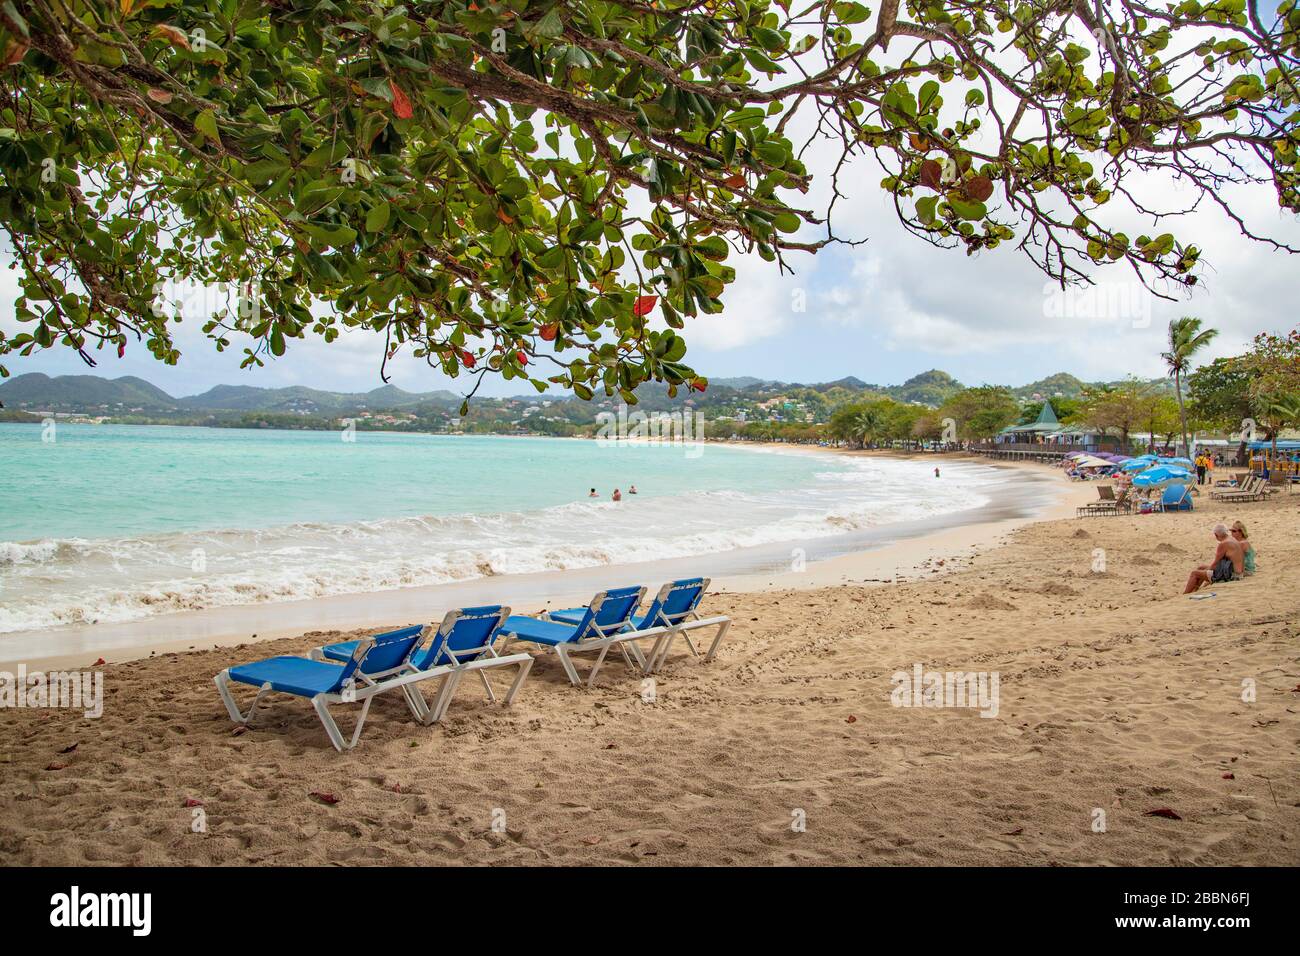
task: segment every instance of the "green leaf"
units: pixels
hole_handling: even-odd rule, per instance
[[[365,221],[365,228],[367,232],[375,233],[383,231],[388,224],[391,212],[391,206],[386,202],[380,202],[379,204],[371,208],[367,214]]]

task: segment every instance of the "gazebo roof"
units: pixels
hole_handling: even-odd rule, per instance
[[[1011,426],[1002,430],[1002,433],[1051,433],[1060,430],[1061,426],[1050,403],[1045,401],[1035,422],[1030,424]]]

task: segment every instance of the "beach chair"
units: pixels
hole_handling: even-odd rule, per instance
[[[1162,511],[1193,511],[1192,490],[1193,486],[1189,483],[1181,486],[1170,486],[1163,491],[1160,497]],[[1177,488],[1181,489],[1178,493],[1170,495]]]
[[[486,673],[497,668],[518,666],[518,671],[504,701],[505,706],[511,705],[521,689],[534,660],[526,652],[503,657],[496,649],[504,622],[510,617],[510,607],[482,606],[457,609],[447,613],[427,646],[413,652],[407,661],[388,672],[376,674],[361,668],[361,676],[379,679],[405,672],[425,672],[439,679],[440,687],[430,708],[416,684],[407,685],[404,689],[413,712],[422,723],[429,725],[443,719],[461,681],[469,672],[477,673],[490,703],[498,700]],[[310,653],[315,660],[347,661],[355,651],[356,641],[318,647]]]
[[[705,657],[705,661],[713,661],[718,646],[729,628],[730,619],[724,616],[702,619],[698,613],[698,607],[709,585],[708,578],[691,578],[670,582],[662,587],[645,613],[629,619],[628,630],[638,632],[637,639],[650,635],[656,638],[654,650],[647,657],[647,674],[662,665],[673,637],[680,632],[694,657],[700,654],[688,632],[701,627],[719,626],[719,630]],[[579,608],[547,612],[547,618],[565,623],[577,623],[584,610]]]
[[[699,616],[698,607],[710,583],[708,578],[691,578],[670,582],[662,587],[644,614],[630,618],[628,628],[636,633],[635,640],[653,636],[654,642],[644,665],[645,674],[653,673],[663,665],[670,649],[673,638],[680,633],[694,657],[699,657],[699,651],[692,640],[689,631],[714,626],[719,627],[704,658],[705,662],[711,662],[731,623],[729,616],[717,616],[705,619]],[[548,619],[576,625],[585,609],[568,609],[547,613]]]
[[[424,628],[405,628],[356,641],[345,663],[336,663],[291,656],[279,656],[225,669],[215,676],[214,681],[232,720],[243,725],[250,724],[264,696],[273,691],[309,699],[335,749],[341,751],[354,747],[359,739],[373,697],[389,689],[403,689],[408,706],[419,717],[405,689],[407,685],[425,677],[429,672],[400,673],[424,637]],[[351,738],[345,739],[328,708],[339,703],[362,704]],[[259,689],[247,713],[241,713],[233,697],[231,682],[243,683]]]
[[[1222,502],[1237,502],[1259,500],[1263,495],[1262,489],[1264,480],[1254,475],[1250,475],[1242,483],[1238,489],[1221,492],[1215,497]]]
[[[603,591],[594,596],[576,624],[521,616],[509,616],[502,628],[508,648],[511,641],[518,640],[536,644],[555,652],[571,684],[578,686],[583,683],[572,661],[572,655],[581,652],[599,651],[599,655],[586,681],[591,686],[611,646],[617,646],[630,666],[644,669],[646,662],[639,648],[631,642],[627,626],[633,613],[637,610],[646,590],[643,585]]]
[[[1084,504],[1076,509],[1076,517],[1083,517],[1096,515],[1112,509],[1116,499],[1113,485],[1102,485],[1097,487],[1098,495],[1098,500]]]

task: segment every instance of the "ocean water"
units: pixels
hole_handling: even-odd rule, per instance
[[[443,436],[364,432],[345,442],[340,433],[153,426],[59,425],[50,442],[40,425],[0,424],[0,633],[103,622],[123,622],[180,610],[272,602],[445,583],[479,577],[621,564],[817,538],[982,506],[995,469],[977,464],[945,464],[943,480],[935,481],[931,464],[707,445],[607,443],[563,439]],[[634,484],[640,493],[614,504],[608,494]]]

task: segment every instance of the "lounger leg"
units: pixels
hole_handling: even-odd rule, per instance
[[[485,689],[490,702],[495,703],[496,701],[496,696],[487,678],[486,674],[483,670],[479,670],[478,674]]]
[[[722,623],[705,657],[705,662],[711,662],[714,658],[719,646],[729,629],[731,621],[729,620]]]
[[[555,645],[555,651],[571,683],[576,686],[581,686],[582,682],[570,658],[566,649],[561,645]]]
[[[425,721],[426,725],[431,725],[443,719],[454,697],[459,682],[461,678],[461,672],[452,670],[443,677],[428,716]]]
[[[608,653],[610,645],[607,642],[601,649],[597,659],[589,674],[587,685],[589,688],[594,686],[594,680]]]
[[[249,707],[247,714],[242,714],[234,700],[230,687],[228,670],[223,670],[215,676],[214,680],[222,700],[232,720],[237,723],[246,725],[250,723],[261,700],[271,690],[271,686],[268,682],[260,687],[257,695]]]
[[[505,698],[504,702],[505,706],[510,706],[522,687],[533,664],[533,659],[529,656],[526,660],[522,661],[516,676]]]
[[[327,703],[323,695],[319,695],[311,699],[313,706],[333,746],[340,752],[354,748],[359,738],[373,698],[367,698],[363,704],[350,740],[346,740],[333,717],[329,712]]]
[[[426,723],[429,712],[429,708],[423,696],[417,687],[413,685],[406,685],[401,688],[408,707],[417,722]]]

